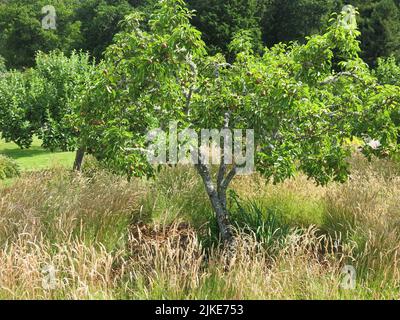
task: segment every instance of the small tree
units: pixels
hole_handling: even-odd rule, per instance
[[[63,53],[53,52],[46,54],[38,52],[36,59],[36,65],[32,72],[32,77],[40,86],[34,90],[37,92],[35,100],[35,106],[31,116],[31,120],[37,129],[37,133],[43,142],[43,147],[49,150],[76,151],[76,158],[74,164],[74,169],[79,171],[81,167],[85,151],[85,147],[79,139],[80,135],[80,107],[75,103],[77,97],[84,88],[87,81],[94,69],[94,64],[89,61],[89,55],[87,54],[73,52],[68,58]]]
[[[33,135],[37,135],[42,141],[42,146],[47,150],[77,151],[74,168],[79,170],[81,166],[85,148],[80,143],[80,108],[75,102],[79,92],[85,88],[85,83],[89,77],[94,67],[87,54],[71,53],[70,58],[59,52],[53,52],[46,54],[39,52],[36,57],[36,63],[35,68],[23,72],[13,71],[5,74],[1,77],[0,102],[0,131],[6,140],[14,142],[24,149],[30,147]]]
[[[149,21],[142,21],[140,14],[133,14],[126,19],[127,31],[117,35],[115,44],[108,49],[105,62],[99,67],[99,73],[81,102],[86,122],[82,134],[97,156],[124,170],[129,174],[138,176],[154,174],[153,168],[146,155],[149,146],[146,133],[153,128],[167,128],[171,121],[177,121],[181,128],[191,128],[200,135],[201,129],[254,129],[255,169],[267,177],[279,182],[292,177],[299,169],[322,185],[332,180],[345,181],[349,172],[347,160],[351,151],[348,141],[357,135],[367,142],[364,147],[366,153],[382,153],[384,149],[395,147],[396,130],[390,120],[390,109],[399,105],[399,96],[394,87],[379,86],[367,67],[358,56],[360,50],[356,39],[359,34],[353,25],[345,23],[342,16],[332,20],[332,25],[324,35],[310,37],[305,45],[278,45],[265,51],[263,57],[253,52],[249,32],[241,31],[229,46],[236,59],[232,64],[227,64],[222,55],[208,56],[199,32],[189,24],[192,13],[185,6],[183,0],[164,0],[158,4]],[[203,182],[217,219],[222,238],[230,244],[234,238],[229,216],[227,193],[230,183],[242,169],[236,156],[229,165],[222,152],[216,176],[205,159],[201,151],[194,162]]]

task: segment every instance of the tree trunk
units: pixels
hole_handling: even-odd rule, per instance
[[[229,219],[229,213],[227,209],[223,204],[220,198],[216,196],[218,194],[216,193],[212,193],[211,195],[209,194],[210,199],[217,218],[219,228],[223,241],[229,244],[233,243],[233,235],[232,226]]]
[[[80,173],[82,166],[85,153],[85,149],[83,148],[79,148],[76,152],[75,161],[74,160],[73,170],[75,171],[79,171]]]
[[[238,172],[235,164],[230,172],[226,175],[227,167],[225,161],[225,155],[224,151],[221,155],[219,171],[218,171],[216,184],[213,183],[209,167],[201,162],[202,156],[199,158],[200,162],[196,167],[203,181],[214,211],[215,212],[221,237],[227,246],[228,252],[232,253],[235,249],[235,239],[233,229],[229,219],[229,212],[227,208],[227,197],[226,195],[229,184]],[[225,112],[224,121],[224,129],[228,129],[231,115],[231,111]]]
[[[226,202],[226,188],[223,188],[223,186],[218,186],[218,192],[212,181],[211,175],[207,166],[203,165],[197,165],[197,169],[199,173],[202,178],[213,209],[216,215],[218,225],[222,240],[229,246],[232,246],[234,242],[234,237],[233,233],[232,226],[229,220],[229,213],[227,209]]]

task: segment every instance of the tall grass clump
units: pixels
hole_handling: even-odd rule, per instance
[[[271,207],[264,210],[260,204],[255,201],[245,202],[241,201],[236,193],[232,191],[231,196],[232,207],[231,212],[231,218],[236,229],[243,233],[250,234],[254,234],[256,240],[265,244],[268,248],[272,247],[276,247],[279,243],[283,243],[290,232],[293,231],[285,221],[281,212],[275,208]]]
[[[185,221],[194,227],[203,241],[208,243],[206,246],[216,242],[219,236],[217,227],[217,223],[209,203],[208,197],[205,191],[204,186],[198,174],[194,168],[183,166],[162,168],[155,178],[149,182],[149,187],[145,197],[142,203],[144,216],[151,217],[151,223],[168,225],[177,221]]]
[[[12,242],[8,242],[0,248],[0,299],[117,299],[115,288],[120,275],[114,273],[114,265],[121,255],[121,251],[110,251],[100,244],[89,245],[79,240],[68,240],[64,242],[51,243],[43,238],[34,238],[28,234],[21,234]],[[48,271],[49,266],[54,269],[54,279]]]
[[[88,178],[82,175],[73,174],[63,169],[56,169],[47,171],[26,174],[10,187],[0,189],[0,244],[15,240],[22,234],[30,234],[33,238],[42,237],[53,243],[61,243],[73,239],[78,239],[89,244],[99,242],[110,248],[118,246],[119,242],[123,242],[129,225],[140,219],[140,199],[145,191],[141,181],[129,182],[122,178],[104,173],[97,175],[95,179]]]
[[[372,291],[367,282],[359,282],[355,290],[344,290],[341,285],[343,278],[341,271],[345,261],[352,258],[351,251],[342,251],[341,256],[331,250],[333,239],[326,236],[320,236],[314,228],[306,229],[300,233],[296,232],[289,234],[283,247],[279,244],[273,257],[265,250],[265,244],[256,240],[256,234],[245,233],[238,237],[236,251],[230,254],[230,265],[226,266],[226,253],[220,245],[209,251],[204,251],[195,233],[179,234],[179,227],[173,230],[164,230],[151,240],[147,239],[140,244],[141,240],[132,236],[131,240],[137,245],[137,250],[126,265],[126,276],[125,283],[127,283],[126,298],[135,299],[346,299],[393,298],[396,294],[395,290]]]
[[[378,287],[382,288],[391,283],[396,286],[400,286],[400,271],[399,267],[400,247],[400,205],[398,199],[400,188],[399,166],[392,161],[374,159],[371,163],[356,154],[352,160],[353,172],[348,183],[332,187],[326,197],[327,209],[324,226],[331,234],[340,234],[342,242],[354,245],[354,259],[353,263],[357,268],[359,275],[368,278],[377,282]]]
[[[293,227],[301,226],[306,228],[312,225],[320,225],[325,211],[325,204],[324,197],[327,189],[316,185],[312,180],[308,180],[304,175],[298,175],[294,178],[278,184],[274,184],[267,180],[257,175],[239,177],[234,181],[233,188],[242,201],[256,202],[258,207],[265,212],[272,211],[279,214],[284,222]]]

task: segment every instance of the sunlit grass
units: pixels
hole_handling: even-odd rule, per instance
[[[10,299],[397,299],[400,285],[399,261],[400,251],[398,244],[400,240],[398,195],[399,191],[399,170],[395,162],[374,160],[372,165],[355,156],[353,174],[348,183],[319,187],[300,175],[294,179],[275,186],[257,175],[235,179],[230,192],[230,208],[235,225],[238,229],[237,249],[228,267],[222,245],[218,242],[215,221],[203,186],[195,171],[189,168],[164,168],[154,180],[128,179],[99,170],[88,175],[78,174],[62,168],[25,173],[7,188],[0,188],[0,298]],[[55,290],[45,290],[42,286],[42,267],[54,264],[59,282]],[[349,264],[355,267],[357,274],[356,290],[346,290],[341,287],[343,266]]]
[[[3,140],[0,140],[0,153],[16,160],[22,171],[35,171],[45,169],[56,166],[66,167],[67,168],[72,167],[74,159],[74,153],[70,152],[55,152],[53,153],[42,148],[41,147],[41,143],[39,139],[35,138],[30,149],[20,149],[16,144],[12,143],[7,143]]]

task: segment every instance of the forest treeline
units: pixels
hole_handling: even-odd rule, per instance
[[[203,39],[212,53],[223,51],[229,56],[227,47],[236,32],[244,29],[251,30],[254,34],[254,49],[261,48],[265,45],[270,46],[280,42],[305,41],[305,37],[319,32],[325,28],[332,13],[337,12],[346,4],[351,4],[359,9],[358,21],[361,37],[362,58],[373,67],[377,58],[394,55],[398,60],[400,56],[400,0],[224,0],[186,0],[190,8],[197,12],[192,23],[203,33]],[[97,60],[101,59],[105,49],[112,41],[114,36],[121,28],[119,21],[135,7],[145,11],[157,0],[6,0],[0,0],[0,55],[5,61],[7,68],[21,68],[34,66],[36,51],[48,52],[57,48],[67,54],[75,50],[87,51]],[[43,15],[40,8],[50,4],[56,8],[57,20],[57,30],[43,30],[41,23]]]

